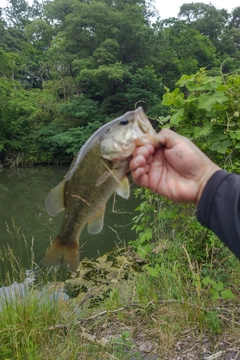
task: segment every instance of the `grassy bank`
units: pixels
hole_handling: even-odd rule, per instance
[[[189,207],[183,211],[149,194],[141,193],[143,203],[140,207],[134,220],[138,239],[129,246],[117,250],[94,261],[86,259],[82,260],[78,272],[64,281],[60,281],[59,272],[42,272],[39,268],[37,277],[30,285],[25,282],[20,291],[10,291],[8,296],[2,296],[0,303],[0,359],[58,359],[62,360],[77,359],[167,359],[171,360],[196,359],[239,359],[240,349],[239,335],[240,317],[239,305],[240,295],[239,289],[240,269],[238,260],[210,233],[198,225],[193,215],[194,209]],[[18,278],[18,282],[22,284],[25,271],[13,253],[12,258],[13,271],[6,276],[5,285],[12,285],[14,275],[22,274],[22,279]],[[63,289],[70,299],[64,300],[59,289]]]
[[[186,253],[187,259],[179,258],[178,264],[169,263],[164,265],[156,276],[150,275],[148,269],[149,263],[142,264],[136,272],[136,257],[126,249],[126,253],[121,252],[116,261],[101,258],[95,262],[85,260],[84,265],[77,276],[63,284],[56,283],[44,288],[43,293],[39,286],[26,286],[25,290],[10,298],[1,299],[0,326],[1,341],[0,352],[0,359],[90,359],[104,359],[188,359],[191,353],[197,359],[222,351],[222,356],[230,347],[232,354],[239,349],[239,269],[234,267],[225,272],[228,282],[218,289],[219,300],[214,300],[211,289],[221,283],[216,279],[214,284],[205,285],[197,269],[189,265],[189,272],[193,275],[191,279],[180,269],[182,260],[190,261]],[[74,297],[66,301],[50,296],[61,286]],[[231,290],[234,297],[225,299],[221,294],[224,289]],[[94,273],[93,280],[89,276]]]

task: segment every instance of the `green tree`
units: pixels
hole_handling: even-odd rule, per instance
[[[78,94],[82,91],[83,82],[85,87],[87,93],[93,84],[97,96],[106,96],[106,91],[109,96],[116,91],[118,86],[122,86],[122,82],[125,78],[128,70],[127,66],[130,64],[136,68],[147,63],[148,56],[151,51],[151,39],[153,36],[153,31],[148,23],[149,19],[145,19],[145,1],[117,1],[113,2],[105,1],[78,1],[56,0],[47,5],[47,16],[53,21],[57,22],[56,26],[57,32],[51,47],[48,51],[48,55],[51,60],[51,67],[55,73],[60,78],[63,84],[65,78],[69,77],[77,78],[77,82],[75,82],[75,93]],[[113,73],[116,73],[116,79],[113,79]],[[106,79],[106,85],[104,83],[104,75]]]
[[[188,24],[193,25],[195,29],[199,31],[202,35],[208,36],[216,47],[219,43],[219,36],[224,27],[226,26],[229,18],[228,12],[224,9],[219,10],[210,4],[198,3],[192,3],[188,4],[184,4],[180,7],[179,18],[185,18]]]
[[[133,109],[139,102],[148,115],[152,118],[159,116],[162,112],[161,105],[161,97],[163,93],[163,87],[161,79],[157,77],[156,73],[152,67],[146,67],[143,69],[138,69],[132,77],[130,83],[126,87],[126,91],[124,94],[125,99],[127,100],[128,108]]]

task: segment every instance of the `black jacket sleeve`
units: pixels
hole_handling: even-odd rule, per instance
[[[240,176],[232,173],[229,173],[223,170],[219,170],[210,178],[203,192],[198,205],[197,214],[198,221],[203,225],[213,231],[231,250],[240,260]]]

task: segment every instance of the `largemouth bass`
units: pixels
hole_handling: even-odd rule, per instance
[[[85,225],[87,224],[89,233],[96,234],[102,231],[106,204],[111,195],[115,192],[123,198],[128,199],[130,192],[129,183],[127,177],[129,170],[129,162],[134,149],[138,146],[148,143],[158,147],[159,143],[155,132],[141,107],[136,110],[127,112],[122,116],[104,125],[93,134],[82,147],[76,157],[63,181],[53,189],[46,198],[45,204],[49,215],[53,216],[65,209],[65,214],[60,231],[47,252],[43,260],[43,264],[47,266],[56,266],[61,264],[72,272],[76,271],[79,264],[79,237]]]

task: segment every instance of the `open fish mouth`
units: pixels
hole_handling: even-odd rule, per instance
[[[158,147],[162,145],[161,144],[157,136],[156,132],[152,126],[149,120],[145,114],[142,108],[141,107],[136,110],[135,111],[135,119],[139,128],[140,131],[139,131],[137,139],[135,141],[135,145],[138,146],[144,145],[148,143],[152,144],[154,147]]]
[[[155,147],[161,146],[155,130],[141,107],[134,111],[127,113],[123,117],[119,118],[118,123],[111,130],[111,136],[107,132],[104,138],[101,142],[101,154],[103,158],[108,159],[114,161],[120,161],[129,158],[132,154],[136,147],[145,145],[146,144],[151,144]]]
[[[155,147],[159,147],[161,146],[161,142],[158,139],[156,135],[157,134],[146,134],[148,135],[143,135],[143,136],[135,140],[135,143],[136,147],[141,146],[147,144],[151,144]]]

